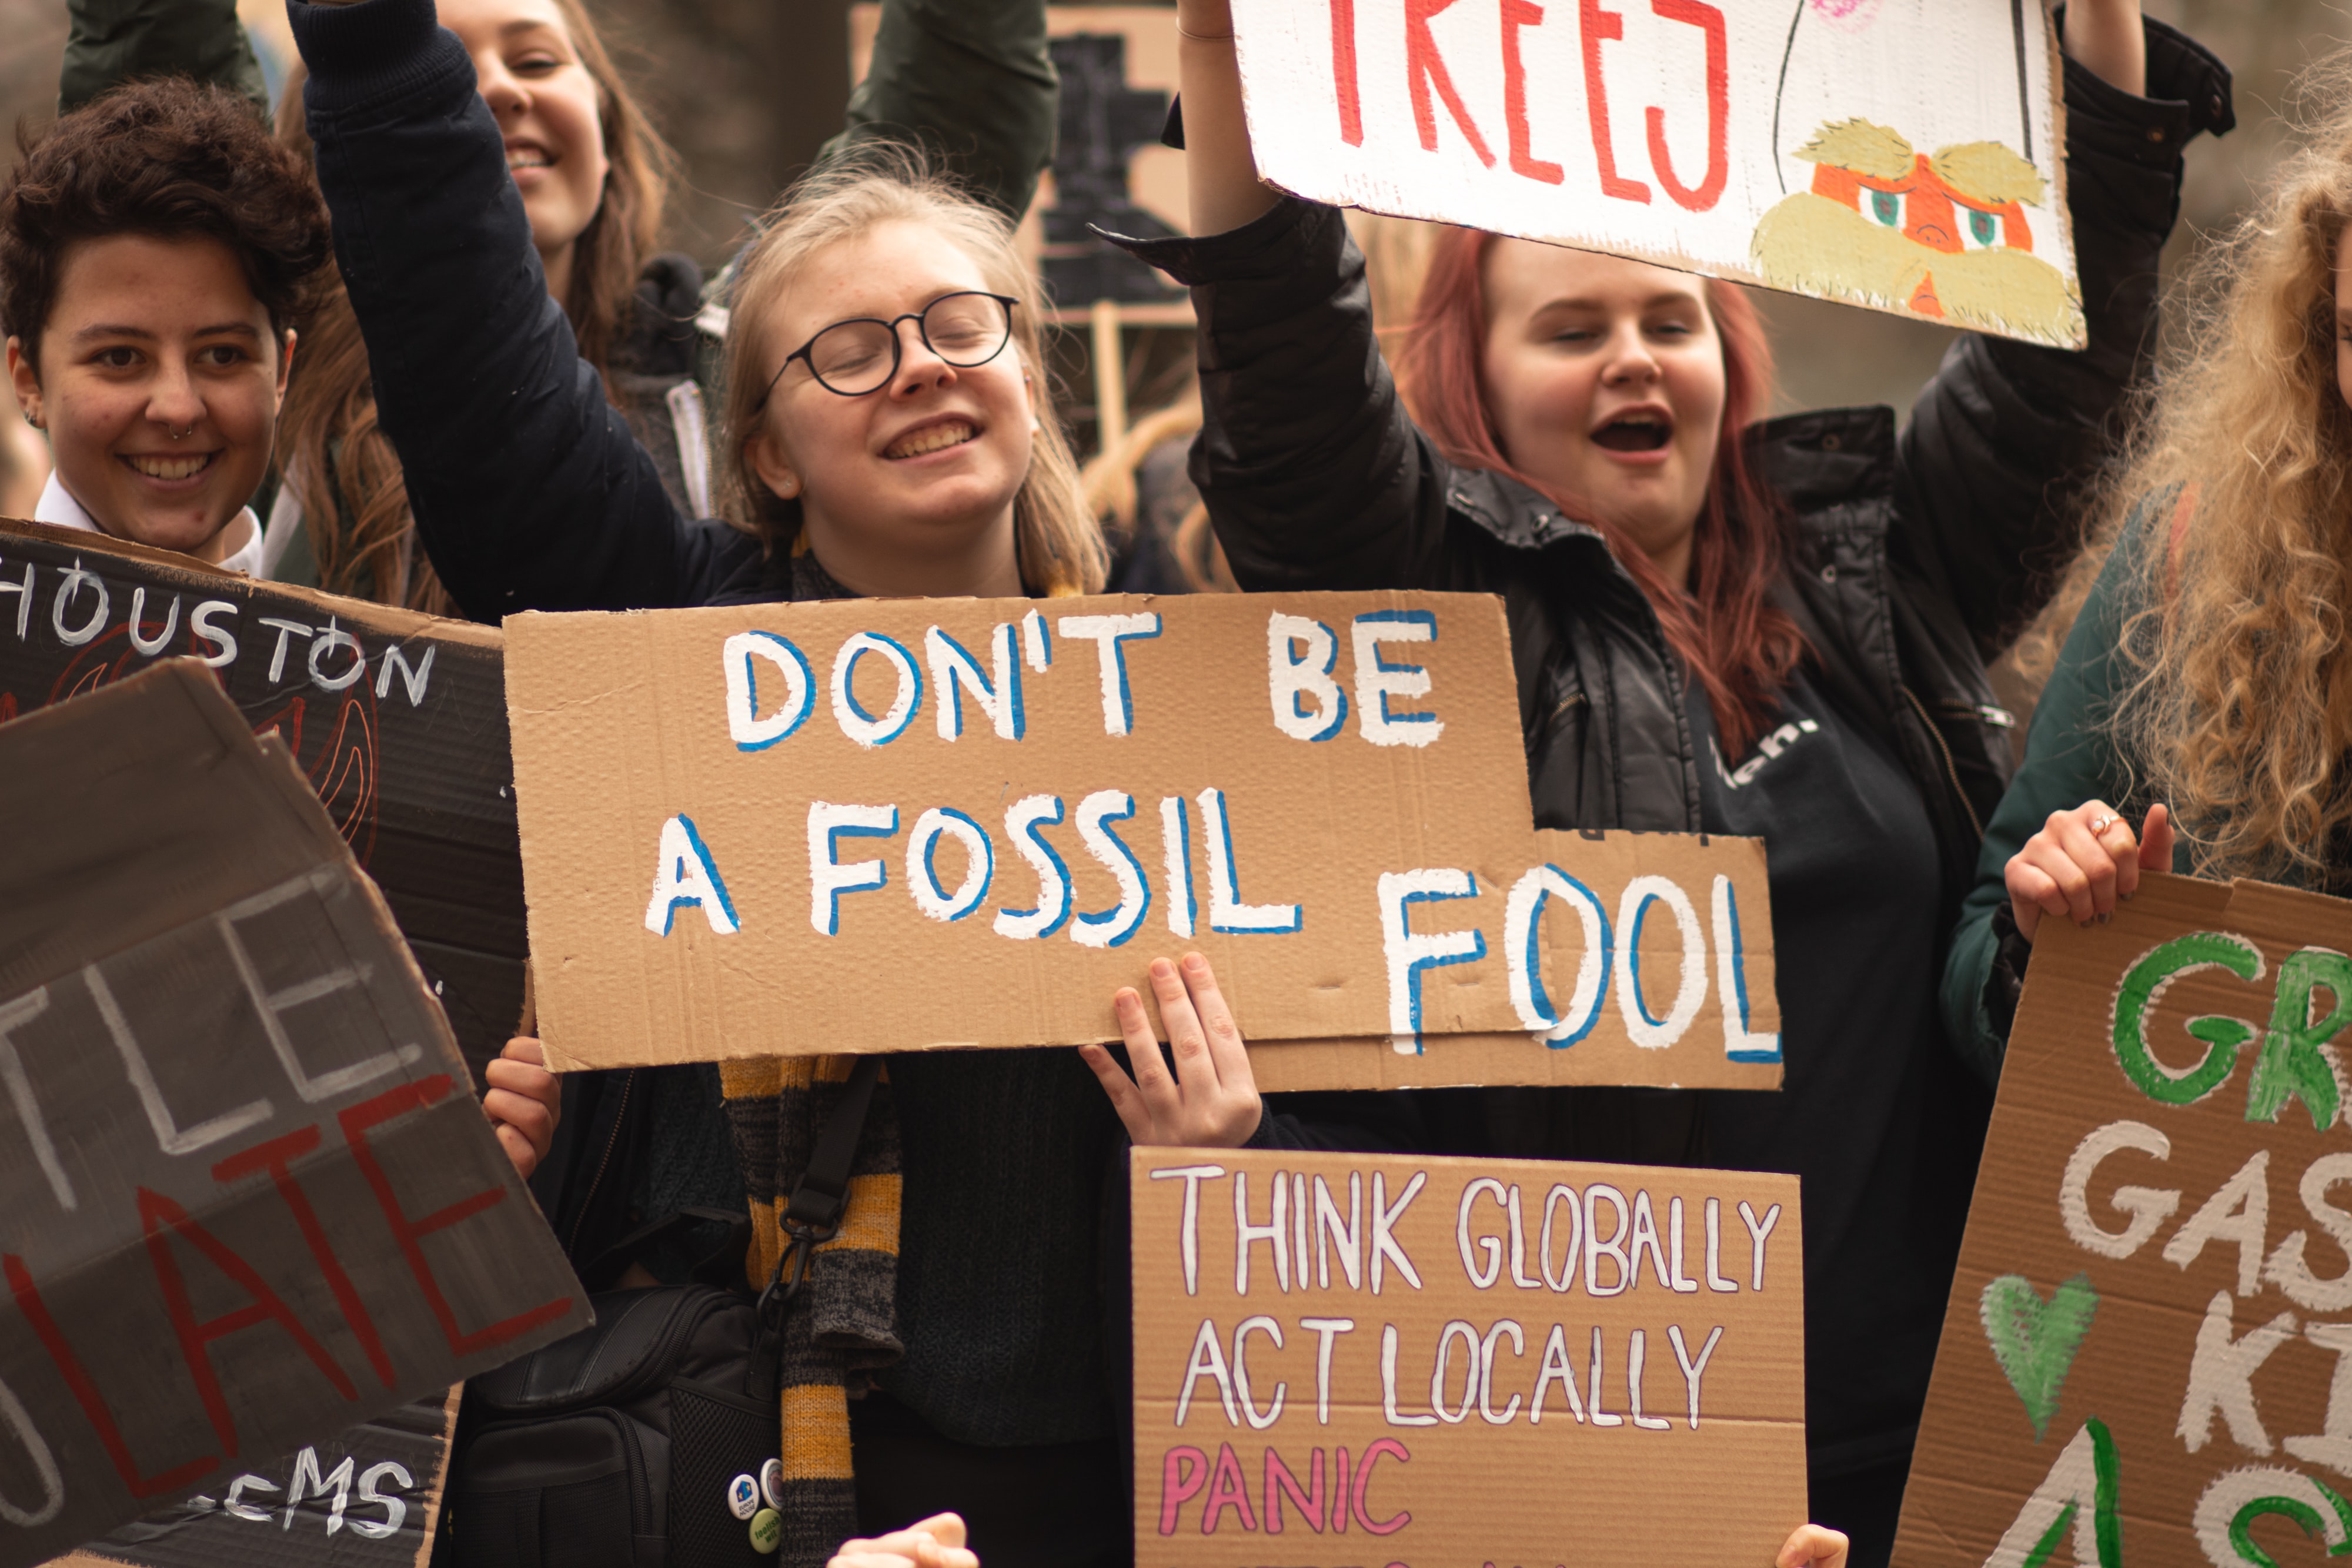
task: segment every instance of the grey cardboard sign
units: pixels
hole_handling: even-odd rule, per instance
[[[194,1493],[223,1499],[239,1475],[576,1330],[590,1319],[576,1280],[478,1109],[448,1026],[379,896],[280,740],[256,737],[208,672],[177,660],[89,695],[0,726],[0,815],[12,841],[0,864],[0,1568],[40,1562]]]

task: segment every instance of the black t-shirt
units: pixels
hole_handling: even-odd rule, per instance
[[[1914,1437],[1928,1381],[1970,1192],[1982,1123],[1963,1107],[1979,1104],[1941,1034],[1936,1009],[1939,884],[1935,836],[1916,785],[1882,743],[1799,674],[1782,695],[1778,725],[1737,765],[1726,761],[1704,690],[1693,684],[1687,706],[1699,759],[1703,824],[1707,831],[1766,840],[1785,1073],[1781,1093],[1716,1092],[1705,1096],[1704,1160],[1712,1166],[1796,1173],[1801,1178],[1805,1252],[1807,1409],[1811,1469],[1822,1476],[1901,1456]]]

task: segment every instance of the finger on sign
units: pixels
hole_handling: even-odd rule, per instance
[[[1165,959],[1155,959],[1150,966],[1151,983],[1167,1032],[1179,1079],[1184,1088],[1213,1087],[1216,1074],[1201,1019],[1192,1000],[1190,975],[1180,975],[1177,966]]]
[[[1079,1046],[1080,1057],[1096,1075],[1133,1143],[1149,1143],[1151,1115],[1137,1085],[1108,1051],[1097,1043]],[[1130,988],[1123,988],[1114,997],[1114,1008],[1131,1061],[1156,1061],[1158,1049],[1139,996]]]
[[[2076,902],[2074,916],[2079,924],[2093,921],[2113,913],[2119,862],[2134,859],[2137,849],[2127,828],[2122,828],[2105,803],[2094,801],[2063,817],[2054,834],[2062,850],[2079,866],[2087,893],[2087,907]],[[2104,818],[2107,825],[2100,831],[2093,832],[2091,825]]]
[[[1255,1086],[1244,1041],[1217,984],[1211,965],[1202,954],[1186,954],[1182,961],[1183,980],[1206,1040],[1208,1062],[1222,1083],[1236,1086]]]
[[[501,1053],[502,1060],[528,1062],[532,1065],[543,1068],[545,1064],[543,1045],[539,1038],[528,1036],[519,1036],[509,1040]]]
[[[2175,830],[2168,806],[2158,802],[2151,807],[2143,826],[2137,860],[2139,868],[2168,872],[2172,869]]]

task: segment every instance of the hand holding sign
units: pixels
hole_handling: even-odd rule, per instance
[[[561,1090],[558,1079],[545,1069],[542,1045],[536,1038],[511,1039],[499,1058],[488,1064],[485,1076],[489,1086],[482,1100],[500,1144],[520,1176],[528,1180],[550,1149],[561,1110]]]
[[[2078,925],[2111,917],[2118,899],[2129,899],[2137,889],[2142,870],[2170,870],[2175,833],[2165,804],[2151,806],[2142,837],[2136,838],[2127,823],[2115,809],[2095,799],[2072,810],[2054,812],[2007,864],[2004,880],[2020,935],[2032,943],[2042,915],[2073,920]]]
[[[1204,956],[1186,954],[1180,967],[1163,958],[1150,964],[1150,983],[1170,1038],[1177,1071],[1171,1078],[1139,996],[1131,988],[1121,988],[1113,1000],[1134,1071],[1131,1081],[1103,1046],[1081,1045],[1079,1052],[1105,1087],[1134,1145],[1239,1148],[1255,1133],[1263,1113],[1244,1040]]]

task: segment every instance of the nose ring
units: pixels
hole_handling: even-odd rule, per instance
[[[184,430],[174,432],[166,430],[169,439],[175,441],[185,439],[193,434],[194,428],[193,424]]]

